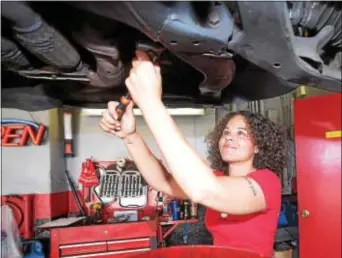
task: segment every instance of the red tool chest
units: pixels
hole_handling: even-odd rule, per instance
[[[157,248],[157,240],[156,236],[157,228],[157,222],[153,219],[152,221],[123,223],[115,224],[109,224],[85,226],[81,226],[51,229],[51,245],[50,258],[68,257],[70,258],[97,257],[115,258],[120,257],[124,258],[151,250]]]
[[[332,94],[298,100],[294,104],[295,126],[296,162],[299,220],[299,244],[300,258],[322,257],[337,258],[341,257],[341,94]]]

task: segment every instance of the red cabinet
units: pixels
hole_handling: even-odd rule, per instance
[[[19,230],[21,237],[26,240],[32,238],[33,234],[32,226],[33,222],[33,196],[31,195],[10,195],[6,196],[1,196],[1,205],[8,205],[11,209]]]
[[[65,228],[56,228],[51,230],[51,246],[50,257],[53,258],[65,257],[74,258],[97,257],[125,258],[141,253],[149,251],[157,247],[157,238],[156,240],[157,225],[155,220],[151,221],[143,222],[133,222],[118,224],[109,224],[71,227]]]
[[[332,94],[298,100],[294,103],[295,135],[298,202],[299,218],[299,251],[300,258],[324,257],[331,258],[341,258],[341,94]]]

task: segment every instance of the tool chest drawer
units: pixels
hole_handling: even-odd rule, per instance
[[[130,249],[141,248],[147,248],[151,246],[151,239],[149,238],[139,238],[137,239],[130,239],[122,240],[108,241],[107,243],[108,251],[113,251]]]
[[[146,248],[142,249],[138,249],[130,250],[119,251],[105,252],[89,254],[78,255],[66,256],[61,256],[61,258],[92,258],[96,257],[105,258],[124,258],[137,257],[138,255],[148,251],[152,249]]]
[[[105,242],[95,242],[93,243],[87,243],[77,244],[67,245],[63,245],[59,247],[61,256],[65,256],[77,254],[85,254],[90,253],[103,252],[107,251],[107,243]]]

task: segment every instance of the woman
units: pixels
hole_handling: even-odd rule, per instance
[[[281,184],[277,174],[281,173],[285,165],[285,143],[282,132],[274,123],[258,114],[253,114],[246,111],[230,114],[223,119],[208,137],[209,149],[209,158],[213,167],[208,166],[188,143],[171,118],[161,100],[162,88],[160,69],[157,65],[153,65],[146,53],[137,51],[137,56],[132,62],[132,68],[129,76],[125,82],[134,102],[138,105],[155,139],[166,162],[169,172],[162,166],[149,150],[143,139],[136,131],[132,101],[128,106],[120,122],[116,120],[117,116],[115,109],[117,102],[108,102],[108,108],[103,114],[100,125],[103,130],[123,139],[131,156],[147,182],[155,189],[177,198],[188,199],[207,207],[205,222],[214,239],[214,245],[246,249],[258,253],[264,257],[271,257],[281,201]]]

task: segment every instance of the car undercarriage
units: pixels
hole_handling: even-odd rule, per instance
[[[220,105],[242,100],[257,100],[278,96],[289,92],[302,85],[341,93],[341,57],[342,53],[341,10],[341,2],[274,1],[268,2],[126,2],[99,2],[95,1],[83,2],[2,2],[2,27],[1,50],[2,72],[2,107],[15,108],[32,111],[66,106],[103,108],[109,100],[117,100],[126,92],[124,81],[130,68],[130,63],[136,49],[150,51],[157,54],[163,77],[163,102],[169,106]]]

